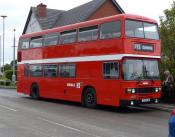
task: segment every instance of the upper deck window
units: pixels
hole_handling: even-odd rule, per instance
[[[93,26],[81,28],[80,27],[79,32],[78,41],[81,41],[79,42],[84,41],[88,41],[97,40],[98,36],[98,26],[96,25],[97,26]]]
[[[159,37],[158,28],[156,24],[144,22],[138,21],[126,20],[125,23],[125,30],[126,36],[130,37],[143,38],[150,39],[159,40]]]
[[[58,41],[59,33],[52,33],[44,35],[44,46],[56,45]]]
[[[105,23],[101,25],[100,34],[100,39],[107,39],[116,37],[120,37],[121,33],[121,22],[119,21],[115,21],[111,22]]]
[[[31,39],[30,44],[30,48],[37,48],[42,46],[42,37],[38,36],[40,37],[35,37]]]
[[[19,49],[28,49],[29,47],[29,39],[21,39],[19,43]]]
[[[66,44],[76,42],[76,35],[77,37],[76,33],[77,35],[76,30],[70,30],[68,31],[61,32],[60,41],[61,44]]]

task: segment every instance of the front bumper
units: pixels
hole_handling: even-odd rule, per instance
[[[156,99],[142,100],[121,100],[120,102],[120,106],[138,106],[144,104],[150,104],[154,103],[155,104],[159,103],[160,100],[156,98]]]

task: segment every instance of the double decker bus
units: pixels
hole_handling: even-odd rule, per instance
[[[31,96],[32,98],[37,99],[41,97],[55,99],[79,102],[88,107],[94,107],[98,104],[116,106],[131,106],[150,103],[158,103],[161,95],[161,84],[159,76],[159,67],[158,63],[160,59],[160,52],[161,48],[157,22],[155,20],[145,17],[134,15],[122,14],[94,20],[56,28],[47,30],[40,32],[22,35],[19,40],[18,55],[18,59],[17,92],[26,94]]]

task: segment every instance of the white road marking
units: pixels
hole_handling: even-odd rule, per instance
[[[15,112],[19,111],[17,110],[3,105],[0,105],[0,107],[4,108],[8,110],[10,110]]]
[[[68,129],[74,130],[74,131],[82,133],[90,136],[96,137],[100,137],[102,136],[95,135],[85,131],[79,130],[81,129],[74,128],[70,126],[69,126],[59,123],[45,119],[39,117],[39,119],[51,124],[61,126]]]

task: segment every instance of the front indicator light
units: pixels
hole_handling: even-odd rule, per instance
[[[127,91],[127,93],[131,93],[132,91],[133,90],[129,88],[125,91]]]

